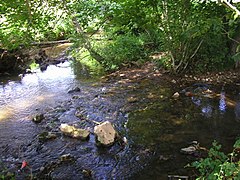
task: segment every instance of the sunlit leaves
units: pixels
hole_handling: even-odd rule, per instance
[[[240,178],[240,166],[239,161],[233,161],[233,160],[237,154],[234,149],[233,152],[228,156],[224,154],[224,153],[220,151],[221,145],[219,145],[215,140],[213,143],[213,147],[209,150],[208,157],[192,163],[192,166],[196,168],[199,172],[200,174],[198,178],[196,178],[200,180],[203,179],[238,179],[239,176]],[[240,139],[238,139],[235,144],[234,147],[238,147]]]
[[[238,139],[235,143],[233,147],[236,148],[240,148],[240,139]]]
[[[1,41],[3,47],[11,49],[15,48],[21,44],[25,44],[34,41],[42,40],[45,38],[51,39],[61,33],[53,32],[56,31],[56,26],[66,18],[63,11],[57,5],[53,6],[56,1],[46,0],[36,1],[38,0],[21,0],[13,1],[8,0],[0,2],[0,6],[2,11],[0,25],[0,32],[2,32],[2,36]],[[66,29],[62,28],[62,32]]]
[[[16,48],[18,45],[30,43],[34,41],[40,41],[69,38],[80,45],[88,41],[90,45],[94,43],[90,36],[96,32],[100,32],[105,37],[105,41],[112,40],[117,40],[119,35],[124,36],[133,35],[137,38],[146,37],[143,44],[147,45],[147,49],[142,49],[144,55],[148,51],[164,51],[169,59],[167,61],[172,70],[176,72],[181,72],[185,70],[189,67],[194,69],[205,70],[207,66],[210,69],[214,68],[217,63],[223,65],[227,57],[227,38],[234,34],[234,29],[238,23],[233,17],[232,12],[221,5],[209,0],[166,0],[162,1],[154,0],[107,0],[103,1],[97,0],[17,0],[5,0],[0,2],[0,35],[1,45],[6,48]],[[79,33],[73,23],[73,17],[83,31]],[[126,51],[123,47],[123,50],[118,50],[119,54],[123,52],[127,54],[131,52],[131,48]],[[114,49],[109,54],[114,54],[115,48],[111,48]]]

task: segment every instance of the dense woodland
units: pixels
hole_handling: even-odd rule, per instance
[[[157,53],[161,56],[155,61],[160,65],[171,70],[174,73],[182,73],[188,71],[202,72],[208,70],[221,70],[224,68],[231,68],[238,65],[238,61],[240,57],[239,51],[240,31],[240,17],[239,13],[240,5],[239,1],[215,0],[170,0],[166,1],[148,0],[107,0],[103,1],[93,0],[66,0],[62,1],[56,0],[18,0],[13,2],[12,0],[4,0],[0,2],[0,40],[1,54],[4,50],[15,51],[25,47],[29,47],[32,43],[66,39],[74,43],[75,55],[79,56],[84,52],[84,57],[93,58],[103,65],[106,70],[114,70],[125,64],[133,62],[142,62],[148,60],[150,56]]]

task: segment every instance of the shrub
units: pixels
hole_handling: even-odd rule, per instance
[[[104,62],[100,62],[104,67],[107,70],[115,70],[119,68],[122,64],[145,59],[147,57],[147,53],[145,53],[144,48],[144,41],[139,37],[133,35],[127,34],[126,35],[122,35],[118,36],[112,40],[103,42],[97,43],[97,49],[101,55],[103,58],[104,56]]]
[[[238,155],[240,148],[240,139],[238,139],[235,143],[233,147],[234,147],[233,152],[228,155],[228,156],[224,154],[224,153],[220,151],[221,147],[215,140],[213,143],[213,147],[209,150],[208,155],[208,157],[192,163],[192,166],[198,170],[200,174],[198,178],[196,178],[200,180],[205,179],[215,180],[230,179],[240,179],[240,161]]]

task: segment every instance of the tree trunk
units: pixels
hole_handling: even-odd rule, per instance
[[[75,16],[74,18],[73,16],[72,20],[77,32],[81,37],[83,41],[83,47],[89,51],[90,55],[100,63],[102,63],[104,59],[100,54],[95,51],[92,47],[88,37],[84,32],[82,29],[82,28],[78,22]]]
[[[70,41],[68,40],[60,40],[58,41],[53,41],[39,42],[34,42],[29,45],[34,46],[46,46],[44,45],[48,46],[46,45],[52,45],[64,43],[70,43]]]
[[[237,28],[235,30],[235,34],[232,39],[233,39],[231,45],[231,55],[233,55],[237,53],[237,48],[240,44],[240,24],[238,24]]]
[[[235,34],[231,40],[232,40],[231,44],[230,45],[230,55],[234,58],[235,64],[235,68],[239,68],[240,66],[240,61],[239,52],[240,54],[238,46],[240,46],[240,24],[238,24],[237,28],[235,30]]]

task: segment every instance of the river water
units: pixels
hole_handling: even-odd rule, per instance
[[[30,74],[26,74],[22,77],[20,76],[3,79],[0,86],[0,134],[1,146],[10,148],[15,149],[19,147],[29,141],[32,136],[38,133],[37,127],[31,121],[35,114],[36,114],[43,109],[54,106],[57,102],[69,98],[67,92],[73,85],[77,83],[70,67],[70,64],[67,62],[57,66],[49,66],[46,72],[42,72],[36,69],[36,72]],[[14,144],[9,142],[14,141]]]
[[[0,79],[0,136],[1,170],[6,169],[14,173],[18,179],[29,177],[29,172],[21,173],[16,171],[25,159],[29,162],[32,172],[38,174],[38,179],[80,179],[84,178],[101,179],[167,179],[168,175],[189,175],[183,167],[189,162],[193,161],[195,157],[180,153],[180,149],[189,145],[190,141],[198,141],[202,147],[210,148],[212,141],[216,140],[222,144],[224,151],[229,152],[236,138],[240,133],[238,93],[237,87],[234,92],[226,86],[224,91],[218,98],[200,97],[191,97],[181,96],[177,99],[172,98],[172,94],[178,90],[168,86],[158,85],[146,80],[123,87],[120,83],[99,83],[95,80],[82,77],[71,63],[67,62],[55,66],[51,64],[44,73],[38,70],[33,73],[20,76]],[[37,135],[46,130],[56,131],[61,123],[79,123],[79,119],[74,116],[76,109],[80,110],[90,119],[101,122],[109,119],[116,127],[120,134],[128,139],[128,145],[124,148],[118,145],[105,149],[96,147],[93,133],[88,142],[81,142],[59,135],[56,140],[44,143],[36,143]],[[76,160],[71,164],[59,164],[55,167],[52,162],[64,154],[68,153],[74,156]],[[50,127],[49,123],[36,124],[31,120],[38,113],[45,113],[55,127]],[[80,87],[81,91],[73,94],[67,92],[76,87]],[[225,96],[234,101],[234,106],[228,106]],[[49,167],[48,174],[39,171],[44,167]],[[128,97],[137,97],[137,101],[127,101]],[[221,93],[221,88],[210,87],[216,92]],[[81,121],[82,126],[93,126]]]

